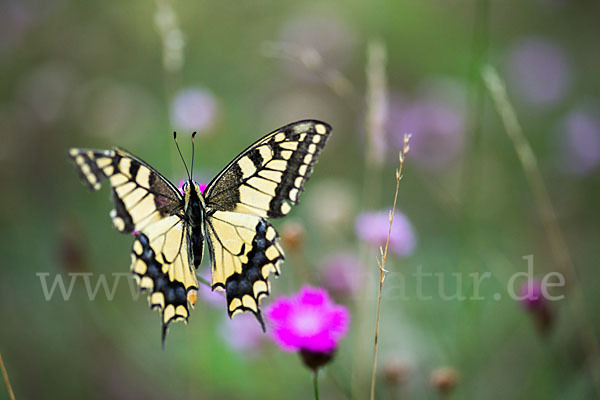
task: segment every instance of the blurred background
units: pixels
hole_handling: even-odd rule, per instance
[[[311,376],[296,354],[280,351],[252,318],[227,319],[223,299],[203,287],[188,326],[172,324],[165,351],[161,349],[159,316],[136,291],[128,273],[132,238],[118,234],[109,220],[109,191],[89,192],[66,157],[67,147],[125,148],[144,159],[177,184],[186,174],[172,141],[172,130],[178,130],[185,155],[191,150],[187,136],[197,130],[195,177],[205,184],[246,145],[280,126],[299,119],[314,118],[329,122],[335,130],[298,205],[286,219],[275,221],[288,257],[265,305],[308,284],[324,288],[351,312],[350,331],[320,378],[322,399],[369,398],[378,282],[377,249],[387,233],[387,213],[393,202],[396,170],[404,133],[413,133],[404,168],[382,298],[376,393],[378,399],[505,398],[564,399],[599,398],[597,335],[600,327],[598,283],[600,124],[599,2],[556,0],[504,1],[213,1],[142,1],[4,0],[0,6],[0,56],[2,68],[0,110],[0,175],[4,194],[0,198],[2,273],[0,280],[0,351],[17,398],[214,399],[306,399],[312,397]],[[532,150],[543,181],[529,180],[479,73],[485,62],[493,66],[506,83],[508,96]],[[566,285],[550,292],[565,299],[554,301],[527,298],[553,270],[566,276]],[[532,259],[533,276],[510,279]],[[476,294],[470,274],[488,274]],[[548,197],[534,195],[541,181],[546,183]],[[545,212],[544,200],[550,199],[556,218]],[[509,282],[516,294],[525,294],[523,301],[509,297]],[[432,274],[418,285],[414,273]],[[8,398],[4,381],[0,386],[0,398]],[[55,279],[63,279],[66,301]],[[97,283],[104,275],[109,293]],[[200,271],[208,278],[206,259]]]

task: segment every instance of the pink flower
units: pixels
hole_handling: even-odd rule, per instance
[[[422,168],[431,171],[443,171],[461,156],[464,149],[466,126],[464,107],[465,98],[463,86],[456,81],[439,79],[422,85],[422,94],[417,95],[415,99],[406,99],[397,94],[393,94],[390,101],[388,127],[395,149],[403,147],[405,134],[411,134],[410,150],[411,158]],[[396,150],[394,159],[398,158]]]
[[[356,218],[355,230],[359,238],[375,246],[385,246],[389,229],[389,215],[388,211],[372,211],[362,213]],[[406,216],[396,209],[392,226],[389,247],[394,253],[400,256],[407,256],[412,253],[416,245],[416,237],[412,225]]]
[[[266,316],[273,326],[272,337],[279,347],[286,351],[297,351],[301,350],[319,353],[331,352],[335,350],[339,342],[345,335],[348,328],[350,316],[346,307],[334,304],[325,289],[304,286],[297,295],[288,298],[284,297],[280,298],[266,309]]]
[[[527,37],[518,40],[509,52],[507,62],[507,72],[509,85],[520,99],[533,106],[549,106],[555,104],[564,98],[571,86],[572,74],[572,67],[568,56],[562,48],[551,40],[541,37]]]
[[[545,334],[549,332],[552,327],[554,320],[553,313],[544,295],[544,288],[542,282],[539,280],[534,278],[526,281],[521,285],[520,290],[519,302],[529,313],[532,317],[541,333]]]
[[[520,288],[520,300],[522,305],[528,309],[532,310],[538,308],[542,306],[544,302],[543,287],[541,282],[537,279],[532,279],[524,282],[523,283]]]
[[[201,132],[210,130],[216,122],[218,113],[218,106],[217,101],[214,96],[209,90],[202,88],[188,88],[180,91],[175,95],[171,108],[171,117],[172,123],[177,129],[187,131],[196,131]]]
[[[222,336],[230,346],[232,348],[236,350],[246,350],[252,352],[258,351],[266,337],[259,324],[257,324],[254,316],[249,313],[238,315],[234,318],[224,318],[221,327]],[[220,297],[224,299],[224,295]]]
[[[561,155],[566,169],[573,173],[583,175],[594,172],[600,165],[600,107],[596,104],[583,104],[578,106],[567,114],[560,123],[559,128],[561,136]]]
[[[364,267],[355,254],[340,252],[329,256],[323,263],[320,269],[322,275],[322,279],[325,285],[335,294],[350,296],[358,292],[362,281],[364,277]]]

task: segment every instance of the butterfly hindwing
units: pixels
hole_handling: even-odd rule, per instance
[[[158,308],[162,316],[163,330],[163,340],[167,325],[172,321],[183,320],[187,322],[189,315],[188,303],[193,306],[195,302],[198,283],[191,261],[192,257],[189,247],[190,241],[189,229],[178,215],[173,215],[151,225],[143,232],[137,233],[133,247],[132,256],[132,272],[138,277],[138,281],[141,288],[149,291],[149,300],[151,308]]]
[[[123,233],[131,233],[136,235],[132,250],[132,271],[137,278],[141,289],[149,291],[149,300],[151,308],[158,308],[162,316],[163,336],[169,323],[181,319],[187,321],[189,314],[188,304],[194,304],[198,284],[193,267],[192,255],[189,249],[190,237],[189,229],[182,218],[183,200],[178,190],[163,176],[140,159],[122,150],[104,150],[70,149],[69,154],[77,166],[80,173],[90,188],[98,191],[102,181],[106,180],[110,183],[114,207],[110,214],[116,228]]]
[[[287,125],[267,135],[249,147],[237,157],[219,174],[207,186],[205,193],[207,207],[215,210],[236,212],[271,218],[282,217],[290,211],[293,204],[297,204],[298,196],[303,190],[303,185],[310,175],[317,157],[327,141],[331,130],[331,126],[318,121],[306,120]]]
[[[276,241],[277,233],[270,223],[261,217],[245,214],[222,211],[216,211],[211,215],[207,216],[207,228],[208,244],[212,268],[212,289],[224,289],[226,293],[229,315],[232,316],[239,312],[251,311],[263,325],[262,319],[259,308],[259,301],[270,293],[270,283],[268,279],[270,273],[279,274],[279,266],[284,258],[283,251]]]

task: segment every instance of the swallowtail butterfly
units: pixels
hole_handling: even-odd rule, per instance
[[[278,242],[278,233],[267,219],[284,217],[297,202],[304,184],[311,174],[316,159],[328,140],[331,130],[328,124],[313,120],[304,120],[284,126],[258,140],[231,161],[207,186],[203,192],[190,175],[181,193],[177,187],[144,161],[121,149],[106,150],[70,149],[69,155],[75,163],[82,177],[92,190],[98,190],[105,179],[110,183],[114,207],[110,214],[114,225],[120,232],[134,235],[131,269],[142,290],[148,291],[150,308],[157,308],[161,314],[163,346],[169,323],[180,320],[188,322],[190,307],[195,304],[198,282],[195,271],[201,263],[206,242],[211,265],[212,289],[225,291],[229,316],[248,311],[253,313],[264,330],[264,323],[259,306],[261,299],[270,293],[269,274],[279,275],[284,253]]]

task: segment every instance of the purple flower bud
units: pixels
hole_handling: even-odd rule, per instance
[[[535,322],[540,332],[544,334],[548,332],[552,326],[553,318],[549,305],[544,296],[544,290],[542,282],[537,279],[531,279],[524,282],[520,288],[520,304],[529,311]]]
[[[543,304],[544,300],[542,283],[537,279],[532,279],[524,282],[521,286],[519,291],[521,304],[525,307],[529,309],[534,309],[539,307]]]

